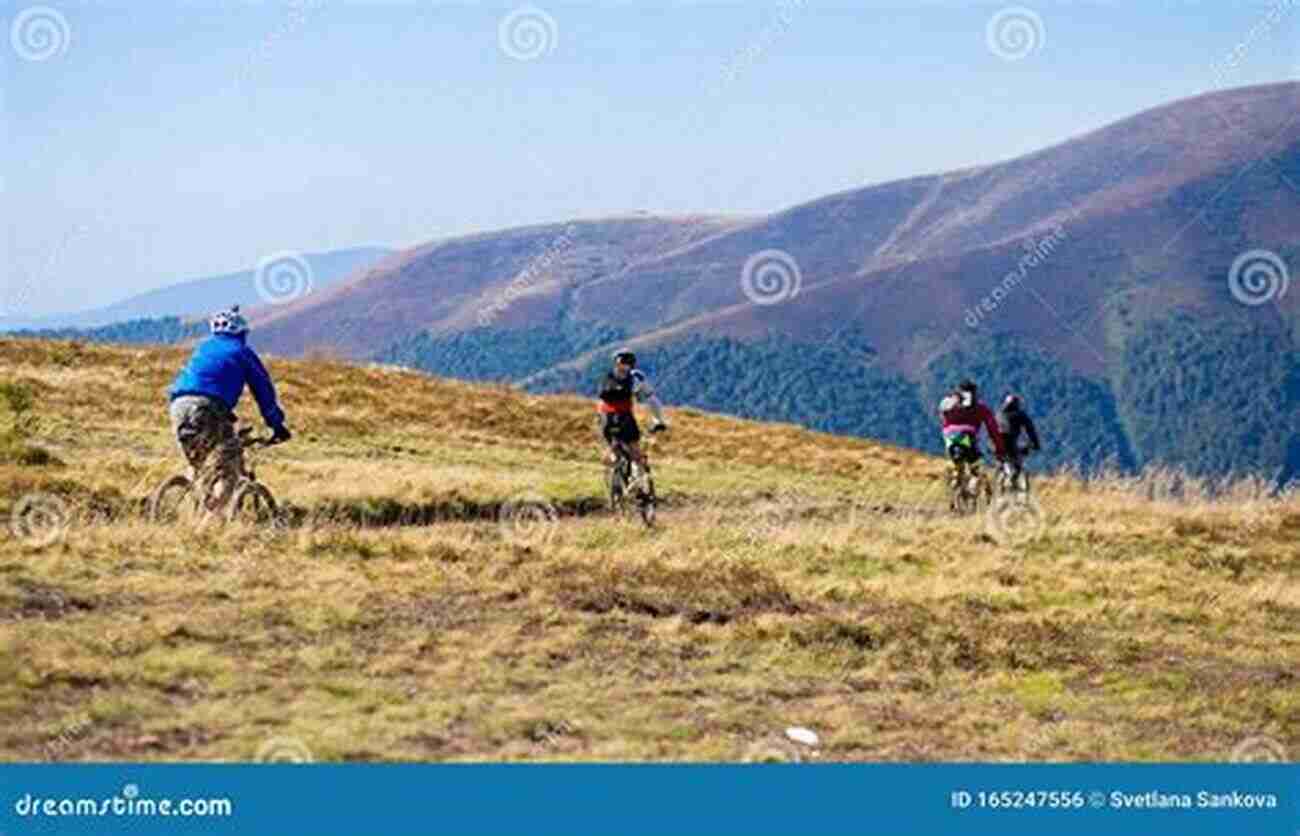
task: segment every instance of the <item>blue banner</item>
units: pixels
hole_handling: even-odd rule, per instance
[[[1142,834],[1296,836],[1300,831],[1300,765],[623,765],[30,765],[0,766],[0,834],[295,834],[366,836],[373,834],[709,834],[998,834]]]

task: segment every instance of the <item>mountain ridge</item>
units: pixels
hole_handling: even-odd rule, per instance
[[[259,291],[256,278],[258,270],[246,270],[184,280],[130,296],[110,304],[84,310],[31,317],[0,317],[0,331],[37,330],[59,330],[73,328],[94,328],[135,320],[176,316],[181,317],[202,316],[218,308],[237,303],[247,307],[267,304],[266,290]],[[358,267],[379,260],[397,251],[385,247],[360,246],[293,256],[310,267],[309,292],[319,292],[354,274]]]

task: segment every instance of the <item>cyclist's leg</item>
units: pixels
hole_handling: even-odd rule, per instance
[[[974,490],[979,490],[979,482],[983,477],[981,466],[982,455],[977,441],[973,441],[963,448],[967,484]]]
[[[219,480],[221,484],[220,498],[223,502],[228,499],[242,469],[242,458],[229,410],[210,398],[185,396],[172,401],[171,413],[178,441],[190,467],[190,475],[199,491],[200,496],[209,497],[209,508],[220,507],[220,503],[212,503],[210,493]]]
[[[605,465],[611,467],[616,464],[618,455],[616,433],[616,427],[613,415],[606,414],[599,420],[598,433],[602,439],[605,449],[604,460]]]
[[[186,461],[191,479],[196,477],[210,450],[207,436],[203,429],[205,425],[198,408],[202,399],[190,397],[181,397],[172,400],[169,406],[169,414],[175,439],[182,455]]]
[[[945,453],[949,460],[950,466],[948,475],[950,487],[955,487],[961,483],[962,473],[962,465],[959,445],[955,437],[945,437]]]
[[[623,442],[632,462],[644,471],[648,469],[644,455],[639,445],[641,434],[634,416],[627,414],[620,419],[619,437]]]
[[[222,508],[228,503],[243,473],[243,451],[232,420],[227,419],[220,422],[218,429],[213,466],[221,485],[220,493],[210,498],[215,507]]]

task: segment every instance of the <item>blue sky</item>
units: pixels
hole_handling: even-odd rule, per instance
[[[9,2],[0,3],[4,133],[5,307],[12,316],[80,309],[187,278],[251,268],[267,254],[371,244],[405,246],[465,232],[634,211],[765,213],[843,189],[1008,158],[1046,146],[1155,105],[1214,88],[1300,78],[1300,3],[1284,0],[1279,21],[1267,23],[1271,2],[1025,3],[1032,52],[1012,61],[988,43],[989,21],[1013,4],[825,2],[683,3],[557,3],[535,0],[540,40],[529,42],[512,3],[132,3]],[[55,47],[29,37],[33,5],[55,8]],[[1222,71],[1236,45],[1250,39],[1239,61]]]

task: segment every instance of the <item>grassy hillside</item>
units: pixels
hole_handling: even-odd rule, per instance
[[[183,352],[0,340],[3,380],[33,393],[32,408],[18,419],[3,413],[9,446],[44,450],[54,458],[8,454],[0,468],[0,514],[13,523],[0,554],[0,759],[242,760],[310,755],[316,759],[737,760],[781,752],[775,734],[796,723],[816,729],[822,744],[797,756],[825,760],[995,760],[1228,759],[1235,752],[1300,753],[1300,499],[1259,500],[1246,485],[1216,504],[1191,497],[1193,483],[1039,480],[1040,525],[951,518],[942,512],[941,461],[897,447],[675,409],[672,432],[652,450],[666,504],[655,532],[600,512],[600,473],[589,402],[324,362],[271,362],[297,439],[258,457],[258,473],[294,511],[285,529],[161,527],[141,521],[137,500],[177,466],[162,396]],[[28,529],[42,506],[62,513],[62,527]]]

